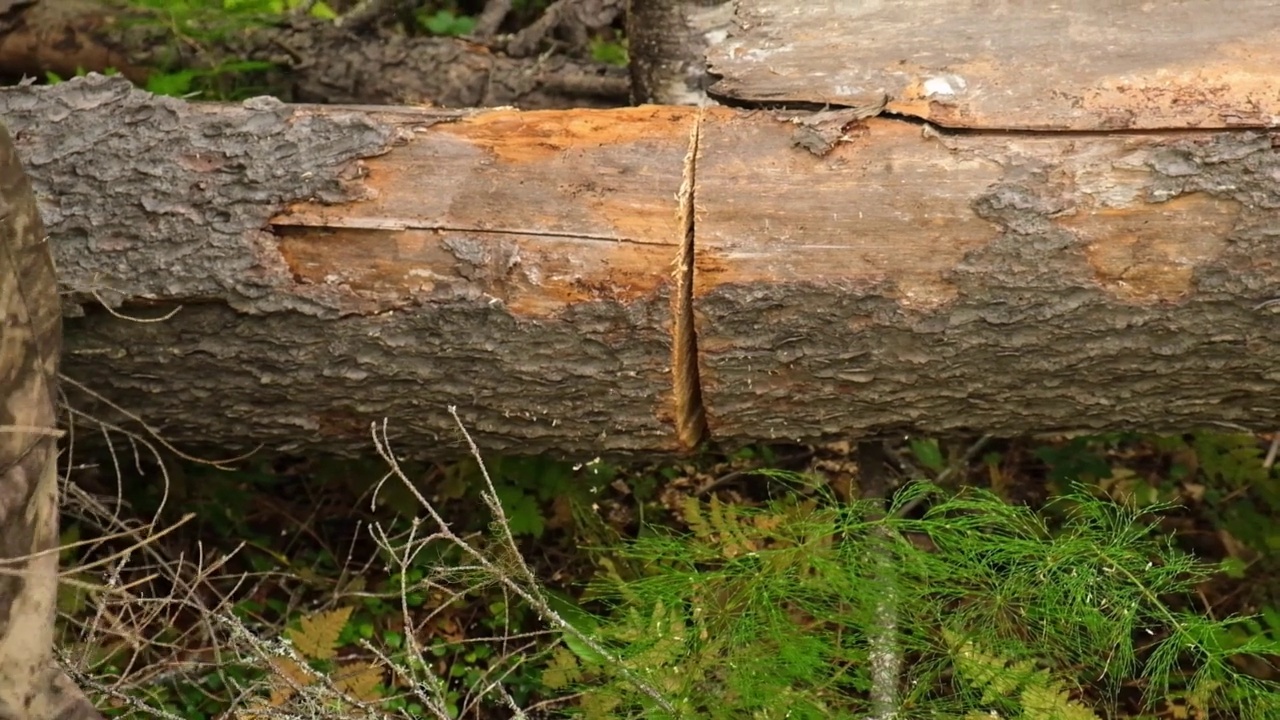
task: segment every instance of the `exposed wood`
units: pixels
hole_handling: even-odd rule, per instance
[[[728,40],[712,48],[709,58],[712,72],[723,77],[711,91],[741,102],[774,103],[784,102],[860,106],[888,92],[888,111],[955,128],[1063,130],[1102,130],[1267,127],[1280,122],[1280,100],[1275,71],[1280,65],[1280,14],[1271,0],[1136,2],[1108,0],[1044,3],[979,0],[913,0],[909,2],[798,2],[794,0],[737,0],[736,29]]]
[[[690,124],[689,141],[682,168],[681,185],[676,197],[678,230],[681,243],[676,256],[674,273],[675,286],[672,296],[672,368],[673,422],[677,439],[682,446],[691,448],[705,442],[708,432],[700,371],[694,284],[697,277],[696,218],[698,213],[695,191],[698,180],[697,165],[701,147],[701,133],[705,114],[700,112]]]
[[[697,301],[705,397],[713,436],[807,438],[863,428],[942,431],[968,428],[1008,434],[1059,429],[1178,428],[1215,421],[1262,427],[1274,422],[1262,401],[1280,379],[1272,360],[1280,335],[1273,308],[1258,305],[1280,296],[1275,207],[1280,206],[1280,159],[1272,134],[1252,132],[1133,133],[1091,137],[926,134],[910,123],[873,119],[821,159],[796,150],[789,127],[734,114],[706,126],[700,164]]]
[[[93,78],[61,86],[0,91],[0,114],[15,129],[50,225],[70,312],[67,372],[183,440],[366,452],[369,422],[388,418],[401,446],[438,452],[456,437],[445,407],[455,403],[484,447],[511,452],[674,451],[672,270],[681,253],[678,193],[697,109],[649,107],[605,111],[485,112],[299,107],[259,101],[242,106],[194,106],[133,91],[122,83]],[[689,296],[696,322],[701,391],[712,439],[732,444],[770,438],[806,439],[907,430],[940,433],[977,428],[996,433],[1135,427],[1171,429],[1218,423],[1265,429],[1280,423],[1280,407],[1268,401],[1280,384],[1280,333],[1270,300],[1280,297],[1274,207],[1280,207],[1280,160],[1271,133],[1251,131],[1189,131],[1070,136],[938,132],[891,118],[849,121],[829,147],[813,145],[812,127],[788,115],[720,108],[704,111],[693,188],[695,265]],[[110,317],[93,294],[131,314],[157,318],[181,304],[173,318],[148,324]]]

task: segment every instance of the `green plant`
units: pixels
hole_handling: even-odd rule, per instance
[[[263,716],[350,717],[349,702],[329,691],[349,676],[332,652],[383,673],[382,682],[360,684],[378,712],[405,719],[471,717],[548,700],[581,717],[883,717],[875,703],[890,703],[899,718],[993,718],[1081,720],[1098,717],[1264,718],[1277,712],[1277,686],[1247,673],[1280,653],[1280,616],[1266,603],[1254,617],[1209,620],[1200,605],[1218,600],[1205,580],[1216,569],[1178,552],[1154,528],[1168,507],[1148,502],[1200,484],[1208,508],[1269,496],[1273,481],[1256,438],[1117,437],[1078,439],[1070,450],[1039,449],[1046,466],[1026,462],[1025,447],[1003,446],[983,459],[995,488],[1019,490],[1042,479],[1018,474],[1022,463],[1066,486],[1077,475],[1098,479],[1035,511],[979,490],[949,491],[924,483],[910,485],[884,506],[834,501],[819,480],[757,468],[775,461],[767,446],[743,449],[727,469],[770,477],[769,492],[740,494],[732,485],[688,498],[680,492],[703,486],[696,463],[634,472],[596,461],[579,467],[544,459],[513,458],[448,466],[399,464],[379,446],[396,479],[385,483],[383,462],[309,460],[300,476],[260,464],[238,474],[198,468],[172,474],[171,507],[198,512],[186,529],[233,537],[248,546],[215,580],[207,569],[145,560],[132,577],[155,575],[175,589],[173,618],[195,616],[199,597],[228,598],[216,620],[190,634],[153,614],[126,637],[148,637],[145,660],[123,642],[84,641],[94,674],[122,688],[132,681],[145,705],[185,718],[227,717],[234,699],[255,688]],[[909,458],[940,483],[977,456],[917,438]],[[592,507],[610,484],[626,502],[656,499],[636,541],[618,544],[634,527]],[[130,594],[127,577],[113,593],[72,592],[59,599],[67,611],[93,615],[96,602]],[[96,605],[99,615],[128,619],[156,606],[154,586],[142,585],[134,605]],[[219,652],[217,667],[184,665],[189,638]],[[147,682],[146,664],[192,668],[173,681]],[[594,572],[597,579],[585,596],[550,590],[539,578],[570,586]],[[354,513],[349,498],[376,491],[381,510]],[[554,577],[520,556],[531,548],[554,563]],[[93,525],[70,523],[64,541],[92,535]],[[594,548],[586,558],[562,551],[586,538]],[[176,532],[144,545],[168,551]],[[276,515],[263,511],[283,496],[295,496]],[[302,610],[338,603],[343,616]],[[1236,561],[1232,573],[1258,573],[1257,566]],[[280,544],[281,517],[297,535]],[[683,517],[682,531],[656,524]],[[752,497],[779,498],[757,508]],[[133,507],[155,509],[153,497]],[[336,528],[342,539],[319,537]]]
[[[248,30],[276,23],[298,7],[304,0],[127,0],[134,10],[120,20],[121,29],[143,31],[157,43],[151,65],[155,68],[144,84],[145,89],[156,94],[210,100],[234,100],[263,94],[262,80],[266,72],[275,69],[275,64],[261,61],[228,59],[223,55],[227,41]],[[321,0],[310,4],[309,13],[318,19],[333,20],[338,16],[328,3]]]
[[[248,13],[272,15],[280,15],[298,8],[304,0],[220,0],[221,8],[232,13]],[[323,0],[316,0],[309,9],[309,14],[319,19],[326,20],[333,20],[338,16],[331,6]]]
[[[600,38],[592,38],[588,47],[593,60],[600,63],[619,66],[627,66],[629,62],[628,48],[625,41],[611,40]]]
[[[66,80],[55,72],[46,70],[45,75],[47,84],[52,85],[60,83]],[[102,74],[108,76],[118,75],[118,70],[114,68],[107,68],[103,70]],[[88,72],[82,68],[77,68],[75,77],[84,77]]]
[[[261,720],[278,715],[280,709],[300,701],[309,701],[314,705],[329,705],[336,714],[349,714],[352,701],[374,703],[382,699],[383,670],[371,663],[362,660],[337,662],[337,651],[353,608],[343,607],[302,618],[296,627],[285,631],[294,653],[281,652],[269,658],[272,670],[265,697],[260,697],[237,716],[242,720]],[[321,691],[309,697],[307,691],[313,689]]]
[[[488,463],[487,470],[492,479],[497,496],[506,513],[510,531],[517,536],[539,538],[546,531],[549,513],[546,506],[556,501],[587,500],[596,481],[585,482],[574,465],[542,456],[498,458]],[[480,467],[475,461],[469,460],[455,464],[447,470],[439,488],[443,498],[466,498],[477,499],[484,485]]]
[[[1070,689],[1062,682],[1031,660],[1012,662],[1006,658],[985,652],[973,642],[967,641],[950,632],[944,632],[944,638],[951,650],[951,659],[959,680],[981,692],[979,702],[986,706],[999,705],[1012,706],[1016,717],[1032,720],[1100,720],[1099,716],[1070,697]],[[989,712],[971,711],[967,717],[977,718],[992,717]]]
[[[182,97],[200,93],[211,86],[212,82],[224,77],[246,73],[269,70],[274,66],[270,63],[258,61],[225,62],[212,69],[206,70],[187,69],[164,73],[153,73],[148,78],[144,89],[155,94]]]
[[[448,9],[439,9],[434,12],[424,11],[419,11],[415,16],[420,26],[435,35],[444,36],[464,36],[470,34],[474,29],[476,22],[474,17],[459,15]]]
[[[1049,482],[1059,487],[1065,487],[1073,483],[1091,484],[1111,475],[1111,465],[1106,458],[1104,451],[1113,438],[1105,436],[1078,436],[1060,444],[1039,446],[1035,451],[1035,455],[1046,463],[1049,469],[1048,478]]]
[[[1195,479],[1202,483],[1203,499],[1220,525],[1234,537],[1258,552],[1273,555],[1280,550],[1280,528],[1272,517],[1280,507],[1280,478],[1275,467],[1264,464],[1265,452],[1254,436],[1237,434],[1196,433],[1187,447],[1193,452],[1198,472]]]
[[[1280,643],[1261,637],[1229,649],[1214,638],[1230,624],[1173,606],[1213,569],[1174,549],[1156,533],[1148,517],[1077,490],[1057,500],[1058,514],[1039,514],[973,489],[952,496],[921,482],[900,494],[888,515],[880,519],[871,503],[826,506],[811,502],[781,502],[756,510],[692,501],[685,507],[690,534],[653,534],[632,544],[625,553],[648,568],[646,577],[598,584],[595,597],[609,609],[593,621],[624,667],[662,690],[680,712],[696,717],[834,717],[867,712],[879,688],[870,668],[890,658],[910,671],[895,702],[918,716],[960,717],[980,711],[1023,717],[1086,718],[1110,712],[1126,686],[1142,688],[1145,709],[1172,697],[1242,718],[1265,718],[1280,710],[1280,686],[1245,675],[1232,662],[1242,655],[1280,653]],[[610,663],[568,646],[555,654],[543,678],[549,686],[582,691],[580,708],[586,717],[669,717],[629,682],[619,682]],[[921,499],[931,504],[921,519],[896,518],[895,511]],[[894,618],[890,644],[876,643],[887,612]],[[879,553],[891,558],[892,575],[868,559]]]

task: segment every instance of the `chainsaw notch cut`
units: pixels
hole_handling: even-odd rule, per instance
[[[683,162],[682,181],[678,194],[677,229],[681,236],[673,273],[675,288],[672,297],[673,336],[672,347],[672,366],[675,424],[678,442],[686,449],[693,449],[705,440],[708,433],[699,372],[697,339],[694,324],[693,301],[695,222],[695,179],[701,127],[706,110],[699,109],[690,132],[689,148]]]

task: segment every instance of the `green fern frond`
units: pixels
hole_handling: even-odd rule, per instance
[[[1017,706],[1024,720],[1100,720],[1098,716],[1077,701],[1071,699],[1064,683],[1052,677],[1048,671],[1037,667],[1031,660],[1013,660],[980,650],[975,643],[961,639],[956,633],[944,630],[944,638],[950,647],[957,674],[962,680],[982,693],[982,703],[996,703],[1012,701]]]

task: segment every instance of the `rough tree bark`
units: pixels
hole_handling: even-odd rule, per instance
[[[443,107],[515,106],[526,108],[581,107],[612,107],[627,104],[629,82],[624,68],[573,60],[560,54],[517,58],[475,41],[459,38],[408,36],[372,25],[362,27],[305,17],[286,18],[274,25],[227,32],[217,39],[180,37],[164,14],[121,0],[22,0],[0,3],[0,75],[43,77],[48,70],[68,78],[80,72],[113,69],[142,86],[152,74],[174,68],[209,71],[226,63],[257,61],[271,63],[276,69],[266,74],[272,93],[299,102],[366,104],[426,104]],[[534,37],[529,48],[537,51],[540,38]]]
[[[46,238],[30,187],[6,130],[0,125],[0,718],[31,720],[87,720],[100,717],[67,676],[55,665],[52,655],[56,606],[58,521],[57,428],[55,409],[55,387],[61,341],[61,315],[54,273]]]
[[[123,81],[92,78],[50,88],[21,88],[0,92],[0,115],[12,124],[38,190],[58,256],[70,315],[66,373],[139,413],[177,440],[366,452],[369,422],[388,417],[402,447],[438,452],[456,437],[445,406],[455,403],[483,446],[509,452],[678,451],[685,413],[705,412],[711,438],[734,444],[768,438],[808,440],[855,433],[983,430],[1000,433],[1133,427],[1172,429],[1215,423],[1274,428],[1280,347],[1272,299],[1280,297],[1274,207],[1280,207],[1280,158],[1272,132],[1258,129],[1076,134],[954,133],[898,119],[661,107],[536,113],[299,107],[259,100],[235,106],[191,105],[134,91]],[[670,269],[685,251],[676,193],[692,177],[693,281],[679,293]],[[702,406],[678,410],[673,397],[674,362],[697,363]],[[670,342],[684,308],[695,323],[699,353],[681,362]],[[100,301],[134,316],[170,318],[145,324],[106,313]],[[691,129],[700,122],[692,164]]]
[[[627,11],[627,31],[632,102],[672,105],[706,105],[708,87],[714,82],[707,70],[705,55],[712,42],[726,35],[732,16],[732,4],[724,0],[629,0]]]

